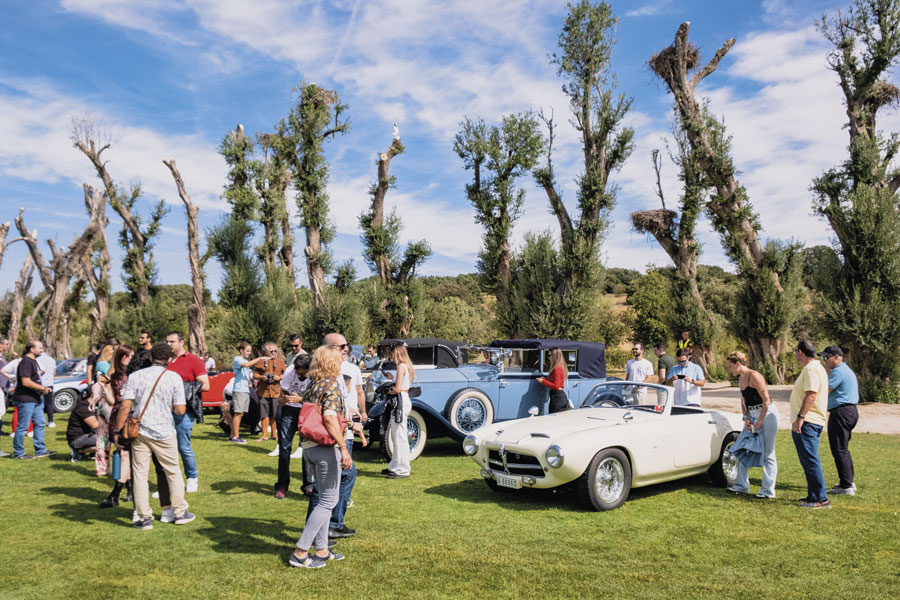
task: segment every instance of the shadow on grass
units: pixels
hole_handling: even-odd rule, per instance
[[[206,518],[211,527],[196,529],[199,533],[210,539],[213,543],[213,551],[227,553],[260,554],[284,554],[285,558],[292,552],[299,532],[290,533],[286,530],[287,526],[281,520],[240,517],[221,516]],[[275,538],[277,542],[273,543],[271,538]]]
[[[493,492],[481,479],[470,479],[464,481],[440,485],[424,489],[425,493],[438,495],[460,501],[477,504],[494,504],[510,510],[528,511],[532,510],[539,511],[544,510],[551,506],[560,510],[582,511],[582,507],[578,504],[577,495],[566,488],[547,490],[528,489],[510,490],[499,489]]]
[[[231,480],[233,481],[222,481],[216,482],[211,485],[211,489],[217,493],[221,494],[230,495],[245,494],[247,493],[269,495],[272,493],[272,485],[251,481]]]
[[[66,501],[61,503],[48,505],[54,516],[80,523],[101,522],[111,523],[122,522],[123,517],[130,516],[131,504],[121,503],[124,508],[100,509],[99,505],[108,492],[102,492],[92,488],[82,487],[65,487],[51,486],[42,488],[39,493],[66,497]]]

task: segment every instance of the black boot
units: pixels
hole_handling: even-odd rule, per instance
[[[108,508],[120,505],[119,504],[119,497],[123,484],[117,481],[114,486],[113,490],[105,500],[100,504],[100,508]]]
[[[133,502],[134,500],[133,495],[133,491],[132,480],[130,479],[125,482],[126,494],[124,501],[127,502]]]

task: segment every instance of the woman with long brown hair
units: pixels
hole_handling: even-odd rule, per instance
[[[116,449],[112,462],[120,464],[119,475],[114,484],[114,488],[107,498],[100,504],[101,509],[119,505],[119,496],[124,485],[127,491],[125,501],[133,501],[133,496],[131,484],[131,476],[129,446],[120,437],[118,431],[109,431],[109,423],[116,423],[119,410],[122,404],[121,391],[127,381],[127,369],[134,355],[134,348],[129,345],[120,345],[115,351],[112,367],[103,383],[103,397],[97,407],[98,419],[101,425],[104,453],[109,448],[110,442],[115,443]],[[101,447],[101,435],[98,430],[97,445],[98,455]]]
[[[549,365],[549,373],[547,378],[540,377],[536,380],[541,384],[550,389],[549,398],[549,413],[561,412],[570,409],[569,401],[564,390],[568,375],[568,371],[565,358],[561,350],[557,347],[551,347],[547,354]]]
[[[390,358],[396,363],[397,369],[393,393],[398,395],[397,410],[393,411],[393,415],[387,415],[389,419],[389,434],[392,447],[392,456],[388,468],[382,471],[389,479],[408,478],[410,474],[410,452],[407,422],[411,409],[411,402],[408,392],[412,382],[415,378],[415,370],[405,345],[399,344],[393,347]]]
[[[756,498],[767,499],[775,497],[775,482],[777,474],[777,462],[775,454],[775,441],[779,423],[777,410],[771,402],[765,380],[759,372],[751,369],[747,365],[747,356],[741,352],[734,351],[726,359],[726,367],[731,376],[738,376],[742,399],[741,404],[745,428],[762,434],[764,450],[762,486]],[[735,482],[729,491],[733,493],[749,493],[749,469],[742,463],[738,461],[738,474]]]
[[[320,411],[325,428],[334,441],[335,445],[322,445],[310,440],[303,440],[303,460],[314,469],[319,502],[309,513],[301,536],[289,560],[289,565],[294,567],[317,568],[324,567],[329,560],[341,560],[345,556],[331,552],[328,546],[328,533],[331,514],[338,501],[341,470],[352,468],[352,460],[337,416],[344,414],[344,402],[339,381],[341,364],[344,358],[336,347],[323,345],[315,349],[307,376],[311,380],[303,395],[303,402],[317,404],[314,410]],[[309,550],[312,546],[317,550],[313,555]]]

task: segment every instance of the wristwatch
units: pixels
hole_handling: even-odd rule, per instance
[[[797,414],[797,418],[800,419],[805,420],[805,415],[801,414],[803,413],[798,412]]]

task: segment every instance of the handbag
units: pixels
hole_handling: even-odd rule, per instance
[[[140,433],[139,429],[141,420],[148,407],[159,382],[166,371],[164,368],[155,382],[148,397],[144,407],[138,417],[129,416],[120,432],[120,437],[127,441],[134,441],[139,437]]]
[[[323,420],[321,401],[325,394],[325,389],[316,402],[303,402],[300,413],[298,417],[300,435],[305,439],[320,445],[332,446],[337,443],[326,428]],[[339,427],[342,431],[346,428],[347,422],[343,415],[337,415]]]

